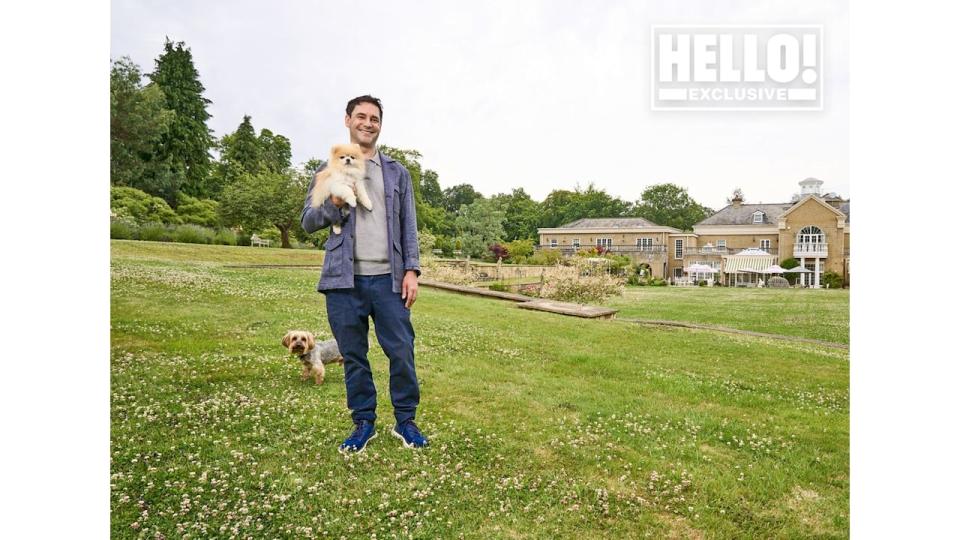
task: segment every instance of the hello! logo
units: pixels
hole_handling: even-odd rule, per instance
[[[730,26],[653,25],[651,35],[652,73],[651,104],[652,110],[823,110],[823,27],[819,25],[764,25]]]

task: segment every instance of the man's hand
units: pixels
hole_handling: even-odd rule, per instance
[[[406,270],[402,283],[402,293],[401,298],[406,300],[405,306],[409,310],[416,300],[418,292],[418,281],[416,272],[412,270]]]
[[[330,199],[332,204],[338,208],[342,208],[346,204],[345,200],[337,196],[331,194]],[[356,195],[356,186],[351,187]]]

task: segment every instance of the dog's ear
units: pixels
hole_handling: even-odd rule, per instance
[[[313,334],[311,333],[307,333],[307,337],[308,349],[313,349],[315,346],[315,338]]]
[[[290,342],[292,338],[293,331],[288,331],[284,336],[281,341],[282,345],[287,348],[289,348]]]

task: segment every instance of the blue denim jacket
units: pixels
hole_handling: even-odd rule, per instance
[[[390,261],[393,293],[400,293],[405,270],[413,270],[420,276],[419,250],[413,189],[411,177],[406,168],[385,154],[381,153],[387,221],[387,242],[394,247],[390,252]],[[317,290],[321,292],[327,289],[354,288],[354,241],[356,228],[355,207],[345,218],[341,212],[328,198],[320,208],[312,208],[311,195],[315,180],[310,183],[301,216],[301,226],[308,234],[334,224],[342,225],[341,234],[331,234],[325,245],[325,255]]]

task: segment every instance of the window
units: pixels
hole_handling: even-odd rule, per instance
[[[550,246],[553,247],[557,247],[557,240],[555,239],[551,239],[550,242]]]
[[[764,219],[764,213],[760,211],[758,211],[753,214],[753,223],[763,223]]]
[[[578,248],[580,247],[580,239],[578,238],[576,238],[572,240],[572,243],[573,247]]]
[[[683,255],[683,239],[675,239],[675,259],[682,259]]]
[[[653,238],[637,238],[637,247],[642,251],[653,251]]]
[[[769,239],[768,239],[761,240],[760,245],[760,249],[770,252],[771,242]]]
[[[718,250],[725,250],[726,248],[726,240],[724,239],[720,239],[722,240],[717,240],[717,246],[716,246]]]
[[[825,238],[822,230],[815,226],[806,226],[798,234],[796,243],[801,244],[814,244],[823,243]]]

